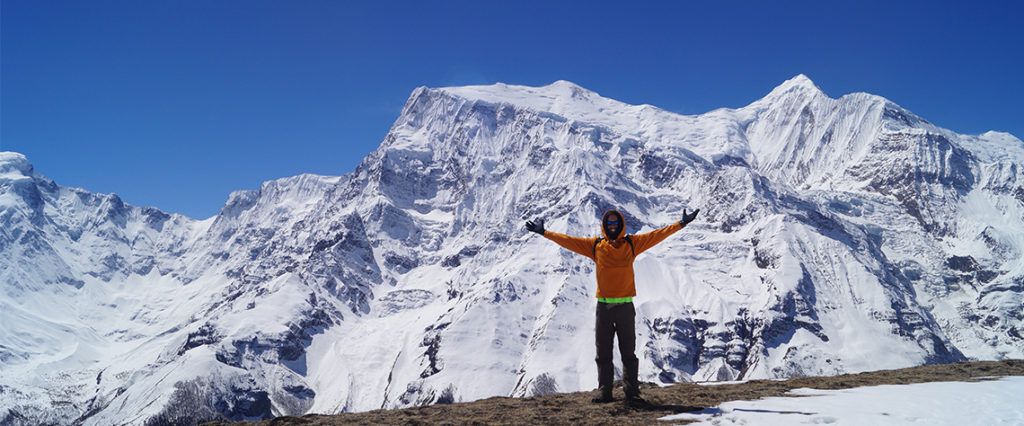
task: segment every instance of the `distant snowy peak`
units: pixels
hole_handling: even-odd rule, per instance
[[[580,113],[604,108],[617,109],[627,108],[631,105],[603,97],[574,83],[560,80],[546,86],[534,87],[499,83],[492,85],[449,87],[437,89],[455,96],[470,100],[496,104],[506,103],[541,111],[556,113]]]
[[[771,91],[768,95],[763,98],[765,100],[775,100],[789,96],[796,96],[810,98],[827,97],[823,91],[809,78],[805,74],[800,74],[784,82]]]
[[[571,82],[560,80],[546,86],[534,87],[498,83],[493,85],[479,86],[450,87],[424,90],[434,90],[470,101],[491,104],[505,104],[560,116],[566,119],[606,126],[625,133],[632,133],[653,126],[666,126],[672,128],[693,123],[693,117],[673,113],[647,104],[633,105],[605,97]]]
[[[566,123],[572,132],[586,131],[606,143],[631,147],[639,142],[650,149],[686,150],[709,161],[725,156],[748,160],[749,152],[741,139],[729,137],[740,131],[734,119],[711,115],[697,116],[680,115],[648,105],[632,105],[604,97],[570,82],[559,81],[543,87],[531,87],[501,84],[433,89],[420,87],[412,95],[395,126],[415,128],[440,118],[462,123],[466,121],[454,118],[462,114],[463,119],[472,112],[494,111],[489,115],[496,119],[510,118],[517,115],[530,122],[546,121]],[[411,141],[426,139],[420,138],[406,138]],[[489,127],[480,121],[481,129]],[[401,148],[416,148],[404,144]]]
[[[969,136],[962,139],[969,149],[983,161],[992,163],[1003,161],[1020,161],[1024,160],[1024,142],[1010,133],[993,131],[989,131],[980,135],[974,136]]]
[[[34,176],[34,170],[32,165],[24,155],[14,152],[0,152],[0,179],[12,179],[30,177]]]
[[[811,80],[806,76],[801,74],[784,82],[774,89],[769,94],[745,107],[738,109],[739,115],[748,117],[747,121],[768,116],[774,111],[785,111],[790,118],[798,118],[792,113],[798,113],[806,117],[809,113],[818,116],[839,112],[844,115],[860,118],[864,122],[871,125],[880,124],[886,130],[892,131],[908,128],[918,128],[948,136],[953,135],[951,131],[936,126],[919,116],[882,96],[863,92],[850,93],[837,98],[832,98],[827,95]]]
[[[8,209],[21,210],[26,207],[35,212],[34,215],[24,211],[24,213],[37,216],[43,204],[43,197],[36,183],[37,179],[43,178],[35,172],[33,166],[24,155],[14,152],[0,152],[0,216],[5,216],[0,218],[0,225],[10,225],[11,216],[3,211]],[[50,181],[47,186],[53,185]]]

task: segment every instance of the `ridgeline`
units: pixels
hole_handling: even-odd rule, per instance
[[[260,425],[264,426],[305,425],[389,424],[396,425],[441,424],[577,424],[600,425],[647,424],[657,423],[657,419],[666,415],[703,410],[732,400],[754,400],[767,397],[784,396],[788,391],[799,388],[810,388],[827,390],[844,389],[866,386],[907,384],[950,381],[978,381],[1000,376],[1024,376],[1024,360],[964,362],[824,377],[805,377],[782,380],[756,380],[742,383],[706,386],[690,383],[683,383],[665,387],[645,386],[642,395],[652,406],[647,409],[627,409],[623,406],[621,388],[616,389],[616,402],[604,404],[593,404],[590,399],[598,395],[596,391],[556,394],[523,398],[495,397],[471,402],[435,405],[402,409],[328,415],[285,416],[259,422],[242,422],[234,423],[212,422],[207,426],[238,425]]]

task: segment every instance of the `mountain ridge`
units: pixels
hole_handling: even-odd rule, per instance
[[[551,394],[520,398],[496,397],[470,402],[440,402],[432,406],[331,415],[312,414],[300,417],[282,417],[256,423],[280,425],[327,425],[357,423],[364,424],[391,424],[417,422],[432,423],[470,423],[521,424],[526,423],[649,424],[664,416],[684,412],[705,412],[725,402],[741,400],[758,400],[775,396],[790,396],[793,389],[851,389],[873,386],[962,381],[971,382],[990,380],[1000,377],[1024,375],[1024,363],[1020,360],[1005,360],[997,362],[987,361],[968,362],[849,374],[832,377],[808,377],[792,378],[781,381],[755,381],[707,386],[686,383],[652,388],[648,383],[645,390],[650,407],[626,410],[619,403],[607,404],[594,404],[589,401],[597,392],[580,392],[572,394]],[[209,426],[218,426],[231,423],[216,421],[205,424]]]

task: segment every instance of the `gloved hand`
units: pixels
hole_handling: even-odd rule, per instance
[[[692,214],[687,214],[687,210],[684,208],[683,215],[683,219],[678,223],[683,227],[684,227],[695,219],[700,210],[700,209],[694,210]]]
[[[527,230],[537,233],[543,236],[545,232],[544,221],[543,219],[536,219],[536,221],[527,221],[526,226]]]

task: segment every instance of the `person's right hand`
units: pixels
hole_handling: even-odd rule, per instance
[[[537,233],[544,236],[545,230],[544,223],[545,223],[543,219],[536,219],[536,221],[527,221],[526,226],[527,230]]]

